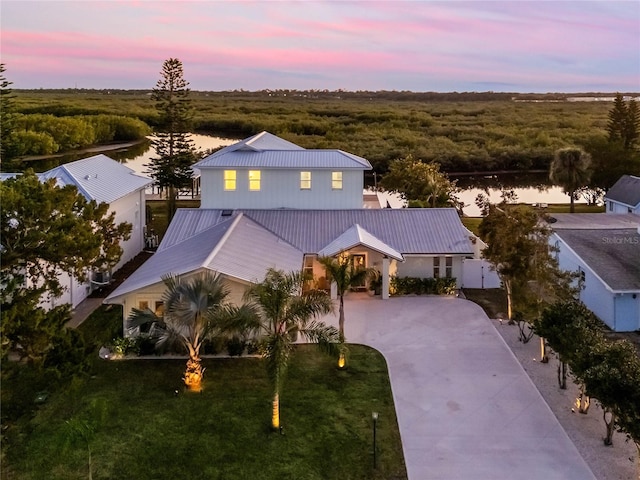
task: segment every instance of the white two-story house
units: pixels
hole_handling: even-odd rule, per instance
[[[200,172],[202,194],[201,208],[234,209],[252,208],[271,209],[284,208],[307,209],[339,209],[362,208],[363,202],[364,171],[372,169],[370,163],[363,158],[338,150],[308,150],[267,132],[263,132],[217,151],[194,165]]]
[[[55,179],[59,186],[73,185],[88,200],[109,204],[109,212],[115,212],[115,224],[126,222],[133,226],[129,240],[120,242],[123,252],[120,260],[110,272],[88,271],[88,282],[82,282],[65,274],[59,276],[64,289],[62,296],[43,301],[44,308],[68,303],[74,308],[96,288],[108,282],[110,274],[115,271],[142,251],[145,246],[145,190],[153,181],[149,178],[141,175],[122,164],[101,154],[61,165],[38,175],[41,180]],[[2,178],[8,178],[19,174],[4,174]]]
[[[178,209],[155,254],[105,299],[106,303],[122,304],[125,320],[133,308],[162,310],[163,276],[168,274],[188,276],[210,270],[222,275],[234,301],[240,301],[247,285],[263,280],[268,267],[288,271],[303,270],[311,274],[319,288],[331,289],[335,299],[335,285],[331,285],[318,258],[347,255],[355,265],[378,270],[382,281],[381,298],[386,299],[390,294],[390,279],[394,276],[455,278],[457,288],[462,286],[466,259],[478,258],[479,254],[472,241],[474,237],[462,224],[456,210],[452,208],[415,209],[363,208],[363,172],[372,168],[367,160],[338,150],[307,150],[265,131],[216,152],[193,166],[201,171],[201,207],[196,209]]]

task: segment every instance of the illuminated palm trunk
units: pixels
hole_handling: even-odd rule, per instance
[[[280,428],[279,404],[279,394],[275,393],[272,404],[272,428],[276,430]]]
[[[190,357],[187,363],[184,379],[185,384],[190,391],[198,391],[198,392],[202,390],[202,381],[204,370],[201,364],[201,360],[198,356]]]

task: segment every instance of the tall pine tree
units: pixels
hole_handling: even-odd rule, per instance
[[[636,102],[632,99],[625,103],[624,98],[619,92],[614,99],[614,104],[608,115],[607,130],[610,142],[620,142],[628,150],[633,148],[640,134],[640,111]]]
[[[188,136],[192,114],[192,108],[189,97],[190,90],[184,78],[182,62],[176,58],[170,58],[163,63],[161,77],[153,90],[152,96],[160,115],[160,124],[153,145],[155,149],[156,155],[147,166],[158,187],[167,190],[167,205],[168,221],[170,222],[176,212],[176,201],[180,189],[192,186],[192,173],[191,165],[196,161],[194,145]]]

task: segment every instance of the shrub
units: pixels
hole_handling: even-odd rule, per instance
[[[227,342],[227,351],[230,356],[240,356],[244,352],[245,346],[245,340],[237,336],[232,336]]]
[[[407,277],[402,277],[392,276],[390,282],[390,289],[393,295],[405,295],[412,294],[421,295],[426,294],[451,295],[455,293],[456,289],[456,278],[429,278]]]
[[[138,345],[137,339],[131,338],[117,337],[112,340],[111,346],[113,353],[117,355],[124,356],[132,353],[137,355],[139,354]]]

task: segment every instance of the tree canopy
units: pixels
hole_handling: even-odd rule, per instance
[[[618,93],[614,100],[614,104],[608,115],[607,131],[611,142],[619,142],[623,145],[625,149],[632,149],[637,141],[640,134],[640,111],[635,100],[630,98],[626,103],[622,94]]]
[[[42,182],[31,170],[22,175],[0,182],[0,233],[1,237],[0,256],[0,301],[2,308],[3,353],[20,345],[24,349],[31,348],[21,326],[28,325],[33,332],[32,341],[36,342],[36,332],[45,330],[62,317],[56,312],[36,312],[41,297],[59,297],[64,289],[59,274],[65,273],[82,281],[86,280],[90,270],[109,270],[118,262],[122,254],[120,242],[129,238],[132,226],[125,222],[115,225],[115,212],[108,212],[109,205],[89,201],[72,186],[58,187],[54,178]]]
[[[454,194],[456,190],[455,182],[450,181],[445,173],[441,172],[439,164],[435,163],[425,163],[416,159],[411,154],[402,159],[398,159],[390,164],[389,172],[384,175],[381,181],[381,186],[388,191],[399,193],[411,206],[420,207],[450,207],[456,205]]]
[[[493,264],[504,285],[507,294],[508,308],[507,317],[512,320],[514,307],[522,313],[534,318],[538,315],[543,306],[556,300],[570,298],[573,292],[571,285],[572,278],[571,274],[561,272],[548,240],[550,231],[538,214],[530,206],[507,203],[508,194],[501,204],[495,205],[487,203],[483,206],[486,214],[479,227],[480,237],[489,245],[481,254]]]
[[[561,186],[570,197],[570,212],[574,214],[575,206],[576,191],[588,185],[591,173],[590,169],[591,163],[591,156],[580,148],[565,148],[557,151],[552,162],[550,170],[550,179],[555,183]]]

